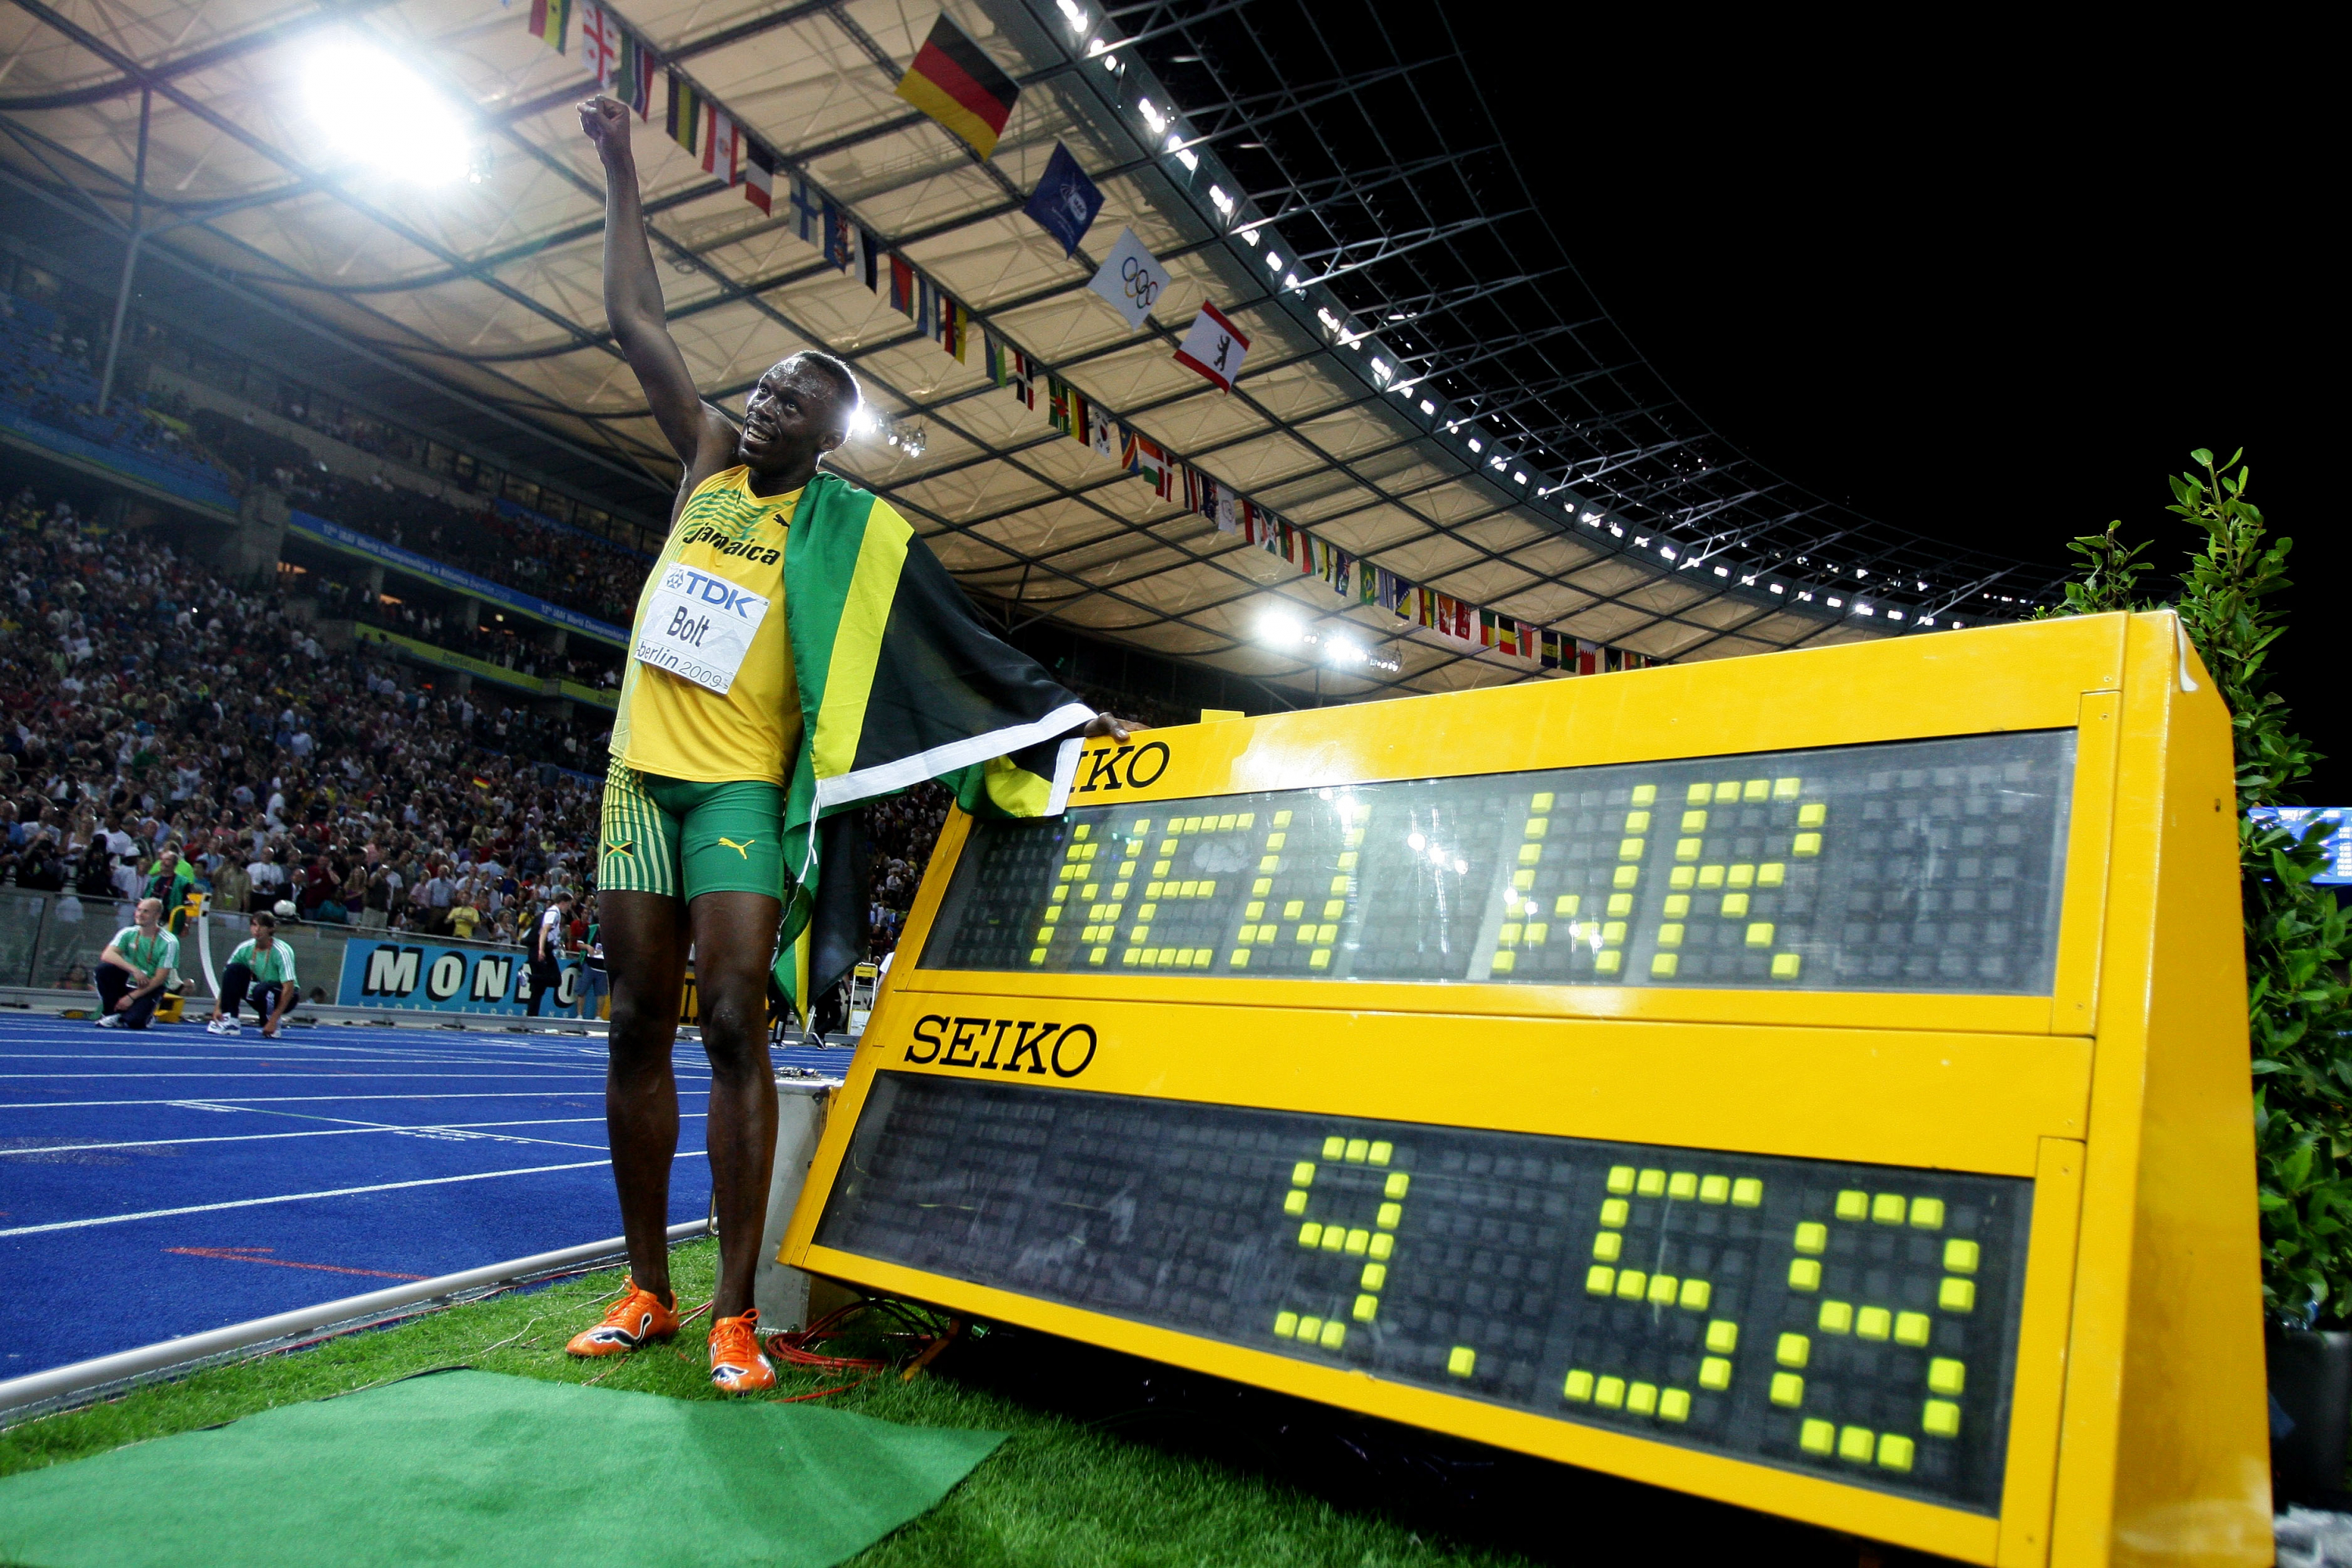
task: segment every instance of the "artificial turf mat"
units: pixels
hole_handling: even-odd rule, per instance
[[[900,1425],[802,1405],[696,1402],[458,1369],[409,1379],[336,1398],[283,1406],[211,1430],[190,1432],[0,1480],[0,1556],[40,1568],[208,1563],[213,1568],[434,1563],[632,1568],[716,1563],[827,1568],[931,1509],[1003,1440],[1003,1433]]]
[[[1599,1562],[1770,1563],[1790,1568],[1922,1567],[1927,1560],[1691,1497],[1660,1491],[1398,1428],[1059,1339],[1002,1328],[974,1331],[911,1381],[893,1371],[845,1384],[842,1371],[782,1364],[776,1400],[824,1394],[824,1405],[917,1427],[1007,1430],[1009,1440],[940,1503],[852,1558],[849,1568],[1579,1568]],[[267,1353],[144,1386],[89,1406],[0,1426],[0,1476],[22,1475],[456,1363],[559,1384],[589,1384],[712,1404],[701,1326],[618,1362],[582,1362],[562,1352],[567,1335],[593,1322],[625,1285],[617,1268],[434,1311],[381,1331],[350,1334],[291,1353]],[[671,1275],[681,1300],[699,1302],[716,1289],[716,1244],[697,1240],[672,1250]],[[826,1350],[904,1362],[917,1342],[880,1314]]]

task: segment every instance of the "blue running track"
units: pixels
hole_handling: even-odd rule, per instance
[[[289,1028],[278,1038],[211,1037],[195,1022],[118,1033],[79,1021],[0,1015],[0,1272],[11,1280],[15,1321],[0,1356],[0,1379],[385,1287],[614,1236],[622,1228],[610,1174],[603,1102],[604,1041],[585,1036],[485,1034],[328,1026]],[[677,1047],[682,1133],[670,1198],[671,1224],[703,1217],[710,1197],[703,1140],[709,1077],[698,1044]],[[779,1062],[841,1069],[848,1052],[780,1052]]]

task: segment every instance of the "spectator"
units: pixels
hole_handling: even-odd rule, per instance
[[[609,996],[609,980],[595,900],[592,896],[584,906],[585,931],[580,943],[583,958],[580,991],[580,1016],[584,1019],[598,1019],[604,1017],[605,999]]]
[[[246,868],[231,854],[224,854],[209,878],[212,887],[210,908],[220,912],[238,912],[247,910],[251,885]]]
[[[378,862],[368,871],[359,923],[362,928],[382,929],[389,924],[391,912],[397,901],[401,880],[397,873],[388,864]]]
[[[542,1004],[555,998],[560,985],[562,955],[573,898],[569,891],[560,891],[535,924],[530,954],[532,994],[529,1010],[530,1017],[540,1016]]]
[[[270,910],[287,890],[288,881],[285,870],[278,863],[276,849],[263,848],[247,868],[248,897],[246,909],[249,910]]]

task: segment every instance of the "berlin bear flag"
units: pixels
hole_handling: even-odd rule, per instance
[[[1213,304],[1204,303],[1174,357],[1228,392],[1238,376],[1250,342]]]

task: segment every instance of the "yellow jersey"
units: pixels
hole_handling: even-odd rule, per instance
[[[645,647],[647,612],[671,567],[689,568],[699,582],[719,584],[718,597],[752,595],[768,605],[724,693],[635,656],[627,659],[611,742],[612,752],[624,765],[647,774],[701,783],[755,781],[784,784],[801,741],[803,723],[785,622],[782,570],[787,528],[801,490],[762,499],[750,491],[748,468],[739,466],[711,476],[693,490],[640,595],[632,628],[631,649]]]

